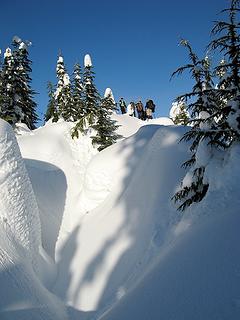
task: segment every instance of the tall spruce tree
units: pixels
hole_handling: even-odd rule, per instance
[[[54,92],[54,85],[49,81],[47,85],[49,101],[47,106],[47,110],[45,115],[44,118],[45,122],[46,122],[51,119],[52,119],[52,122],[57,122],[58,120],[58,115],[56,107],[56,102]]]
[[[90,55],[87,54],[84,59],[84,63],[83,84],[83,115],[77,122],[75,126],[72,131],[72,137],[78,137],[80,132],[84,133],[86,129],[92,128],[96,121],[98,117],[98,112],[100,101],[100,96],[94,82],[95,76]]]
[[[217,107],[215,97],[215,90],[212,81],[209,62],[208,58],[200,59],[197,56],[193,51],[188,41],[182,39],[181,44],[187,48],[189,55],[190,63],[176,70],[172,75],[181,74],[183,71],[188,70],[195,82],[195,84],[192,91],[179,97],[179,100],[184,99],[188,100],[191,99],[191,103],[189,105],[189,110],[193,119],[192,122],[192,129],[186,132],[181,140],[188,141],[192,141],[190,148],[191,158],[184,163],[182,167],[189,168],[186,179],[183,180],[180,190],[173,196],[174,201],[179,204],[178,210],[183,210],[192,204],[192,203],[201,201],[206,194],[209,185],[204,176],[206,162],[202,161],[198,156],[198,152],[199,148],[205,148],[205,154],[208,153],[208,161],[212,156],[214,146],[221,146],[217,136],[218,135],[217,124],[214,117],[217,111]]]
[[[59,55],[57,63],[56,72],[58,81],[55,94],[56,105],[57,107],[57,112],[55,118],[57,121],[57,118],[61,117],[66,121],[72,121],[72,105],[71,86],[70,79],[67,73],[62,55]]]
[[[4,61],[1,74],[1,112],[0,116],[7,121],[13,126],[18,122],[23,122],[31,129],[35,129],[38,118],[36,111],[36,104],[33,99],[34,92],[31,88],[31,80],[30,73],[32,72],[31,65],[31,61],[28,57],[28,46],[31,44],[27,41],[23,42],[20,38],[14,36],[13,43],[14,51],[7,47],[4,57]]]
[[[98,150],[100,151],[113,144],[118,140],[121,136],[116,133],[116,129],[120,126],[116,125],[116,121],[111,118],[112,113],[117,110],[116,104],[114,101],[111,89],[107,88],[105,92],[104,98],[101,101],[100,107],[99,107],[98,111],[98,115],[96,123],[91,127],[96,131],[96,135],[92,137],[92,144],[98,146]]]
[[[30,76],[32,71],[31,67],[32,61],[29,59],[28,48],[32,43],[28,41],[23,41],[17,37],[13,37],[13,48],[14,46],[13,55],[13,65],[15,77],[14,78],[14,84],[12,88],[13,98],[14,107],[17,112],[18,117],[18,121],[25,123],[30,129],[35,129],[38,118],[36,111],[37,105],[33,98],[36,93],[35,91],[31,89],[31,84],[32,80]]]
[[[83,84],[81,74],[81,67],[79,63],[76,63],[74,66],[73,77],[72,94],[73,114],[73,119],[74,121],[78,121],[84,115],[83,112]]]

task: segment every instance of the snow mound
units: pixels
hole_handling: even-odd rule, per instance
[[[0,220],[0,280],[1,284],[0,293],[0,319],[6,319],[17,320],[22,319],[26,320],[37,319],[41,320],[66,319],[65,308],[62,303],[47,290],[41,282],[40,278],[50,279],[54,272],[54,268],[51,269],[51,263],[41,246],[41,228],[38,209],[36,200],[14,133],[10,125],[4,121],[0,119],[0,197],[1,201]]]
[[[1,209],[0,216],[1,220],[8,224],[12,232],[27,251],[35,269],[37,269],[39,248],[41,241],[41,229],[38,209],[35,197],[32,188],[13,130],[10,125],[6,122],[0,119],[0,189]]]
[[[150,271],[142,277],[142,281],[109,311],[105,316],[101,317],[102,320],[135,319],[194,319],[198,320],[205,319],[217,320],[222,318],[229,319],[240,319],[239,296],[240,278],[239,231],[240,217],[239,213],[240,199],[237,195],[239,188],[239,180],[232,175],[240,176],[239,164],[240,146],[234,146],[227,156],[229,162],[224,166],[216,166],[216,162],[208,172],[211,187],[206,197],[201,203],[188,210],[184,218],[175,229],[176,239],[158,258]]]
[[[82,187],[86,166],[92,157],[97,151],[92,147],[91,140],[88,136],[84,136],[79,139],[72,139],[71,136],[72,123],[67,123],[63,121],[56,123],[49,123],[45,126],[33,131],[31,135],[18,136],[18,140],[23,157],[30,160],[36,160],[28,163],[28,167],[35,167],[31,170],[35,174],[30,176],[32,183],[35,187],[37,200],[39,205],[41,216],[46,217],[49,215],[48,210],[51,200],[52,195],[56,201],[50,205],[52,214],[50,218],[55,220],[55,227],[60,224],[65,228],[59,232],[68,230],[71,226],[72,217],[78,215],[79,207],[79,198]],[[54,186],[55,182],[55,178],[63,183],[59,186]],[[50,191],[49,198],[46,193],[46,190]],[[49,234],[49,230],[44,230],[45,234]],[[58,237],[50,232],[50,236]],[[41,187],[39,187],[39,181],[41,181]],[[53,249],[53,243],[49,245]],[[43,182],[42,176],[46,178]],[[42,193],[44,191],[45,198]]]
[[[81,196],[82,217],[77,217],[73,223],[75,227],[72,232],[59,239],[57,246],[57,259],[59,270],[59,275],[54,292],[72,306],[78,310],[99,312],[121,297],[132,286],[166,240],[166,235],[174,222],[173,215],[174,209],[171,205],[169,194],[173,194],[179,179],[178,160],[184,159],[186,150],[177,143],[185,129],[181,128],[152,125],[144,126],[134,135],[108,148],[94,157],[87,168]]]
[[[51,293],[45,289],[33,271],[31,265],[26,257],[26,250],[21,245],[16,237],[5,223],[0,222],[0,281],[1,285],[0,292],[0,318],[4,320],[63,320],[68,319],[64,305]]]

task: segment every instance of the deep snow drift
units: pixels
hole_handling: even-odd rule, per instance
[[[194,206],[183,215],[177,211],[170,199],[185,173],[180,166],[188,157],[186,144],[178,143],[186,128],[172,125],[172,121],[166,117],[145,122],[125,115],[113,115],[120,125],[118,131],[123,137],[118,143],[99,153],[92,147],[89,135],[72,140],[70,134],[72,124],[63,122],[53,124],[49,122],[45,126],[31,132],[22,126],[18,127],[17,138],[27,171],[23,163],[20,171],[28,181],[21,183],[21,188],[30,188],[33,200],[22,200],[27,208],[32,203],[41,222],[41,237],[36,236],[46,252],[40,260],[41,277],[36,276],[30,262],[23,258],[26,251],[15,231],[7,232],[8,228],[1,222],[0,245],[10,256],[1,255],[1,279],[0,296],[1,300],[0,319],[50,319],[65,319],[64,303],[68,308],[68,319],[137,319],[141,320],[156,319],[238,319],[240,315],[240,279],[239,231],[239,168],[238,164],[240,152],[237,145],[225,158],[225,164],[216,162],[208,171],[211,187],[204,201]],[[5,159],[0,165],[0,181],[6,181],[2,167],[7,165]],[[12,168],[8,166],[7,175],[11,185]],[[55,267],[58,271],[57,277],[48,255],[55,261]],[[47,316],[35,310],[40,304]],[[0,140],[0,149],[4,150],[6,142]],[[16,302],[22,291],[23,300],[20,304]],[[13,158],[23,162],[18,152]],[[17,208],[10,211],[13,216],[18,213]],[[12,277],[17,281],[14,288]],[[28,229],[23,222],[23,231]],[[9,288],[5,297],[5,288]]]

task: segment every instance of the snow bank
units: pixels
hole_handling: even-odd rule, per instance
[[[17,320],[22,319],[26,320],[37,319],[41,320],[66,319],[65,308],[59,300],[47,291],[41,283],[40,278],[47,279],[52,281],[51,277],[54,273],[51,263],[41,246],[41,228],[37,204],[29,178],[13,131],[10,125],[4,121],[0,119],[0,198],[1,202],[0,215],[0,281],[1,285],[0,290],[0,319],[6,319]]]
[[[64,305],[52,294],[46,290],[36,276],[28,259],[25,248],[20,245],[18,237],[16,238],[9,226],[4,222],[0,222],[0,281],[1,285],[0,290],[0,319],[5,320],[63,320],[68,319]]]
[[[161,253],[150,272],[144,275],[141,282],[137,284],[133,290],[100,319],[102,320],[133,319],[176,319],[180,320],[191,319],[199,320],[204,319],[240,319],[239,291],[240,283],[239,228],[240,220],[239,209],[240,205],[239,188],[239,178],[240,174],[239,163],[240,149],[239,145],[235,145],[232,149],[226,153],[225,162],[220,164],[216,162],[207,172],[210,185],[207,195],[202,202],[193,206],[185,213],[185,217],[175,228],[176,239]]]
[[[59,269],[59,275],[54,292],[75,308],[86,312],[94,311],[98,313],[120,298],[132,286],[166,240],[168,231],[172,226],[174,219],[172,215],[175,210],[171,205],[169,195],[173,193],[180,178],[179,163],[184,159],[186,150],[178,141],[185,129],[181,128],[148,125],[142,127],[136,134],[115,145],[108,148],[94,157],[87,169],[81,200],[88,212],[74,221],[75,227],[72,232],[59,239],[57,246],[57,258]]]
[[[79,213],[79,198],[82,187],[86,166],[92,157],[97,151],[92,147],[91,140],[88,136],[84,136],[79,139],[71,139],[71,130],[74,124],[61,121],[55,124],[50,121],[45,126],[33,131],[31,135],[18,136],[18,140],[22,155],[26,159],[35,161],[27,161],[27,167],[30,168],[30,177],[34,186],[39,207],[43,222],[46,228],[44,229],[45,237],[52,238],[51,243],[43,240],[51,245],[47,247],[51,251],[50,256],[53,252],[54,240],[58,235],[59,223],[64,227],[60,232],[64,232],[72,227],[72,218]],[[45,220],[49,215],[52,222],[55,220],[54,227],[55,233],[51,232],[50,227]],[[55,178],[60,183],[56,184]]]
[[[0,192],[1,206],[0,219],[10,226],[12,232],[27,251],[34,268],[37,269],[38,261],[39,246],[41,245],[41,230],[38,207],[36,201],[28,175],[23,161],[20,152],[15,136],[11,127],[8,123],[0,119]]]

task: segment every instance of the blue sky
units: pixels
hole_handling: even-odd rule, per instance
[[[38,104],[38,113],[42,118],[48,101],[46,86],[48,80],[56,83],[55,69],[58,52],[60,48],[68,71],[71,75],[74,63],[78,61],[82,66],[85,53],[89,53],[92,58],[96,74],[96,85],[102,95],[106,87],[112,88],[116,101],[122,96],[128,101],[141,99],[145,103],[146,99],[151,98],[155,101],[157,108],[157,116],[167,116],[173,99],[178,95],[189,90],[191,83],[187,75],[183,77],[169,81],[171,73],[179,66],[187,62],[187,56],[184,48],[177,46],[181,37],[189,40],[200,56],[205,53],[205,48],[209,41],[210,30],[214,20],[218,19],[217,13],[228,5],[229,0],[181,0],[166,1],[158,0],[116,0],[93,0],[89,1],[75,0],[13,0],[9,2],[4,0],[1,4],[1,15],[0,26],[1,30],[0,47],[3,51],[10,44],[13,36],[17,35],[23,39],[31,40],[33,45],[30,49],[30,57],[33,62],[32,87],[38,94],[35,99]]]

